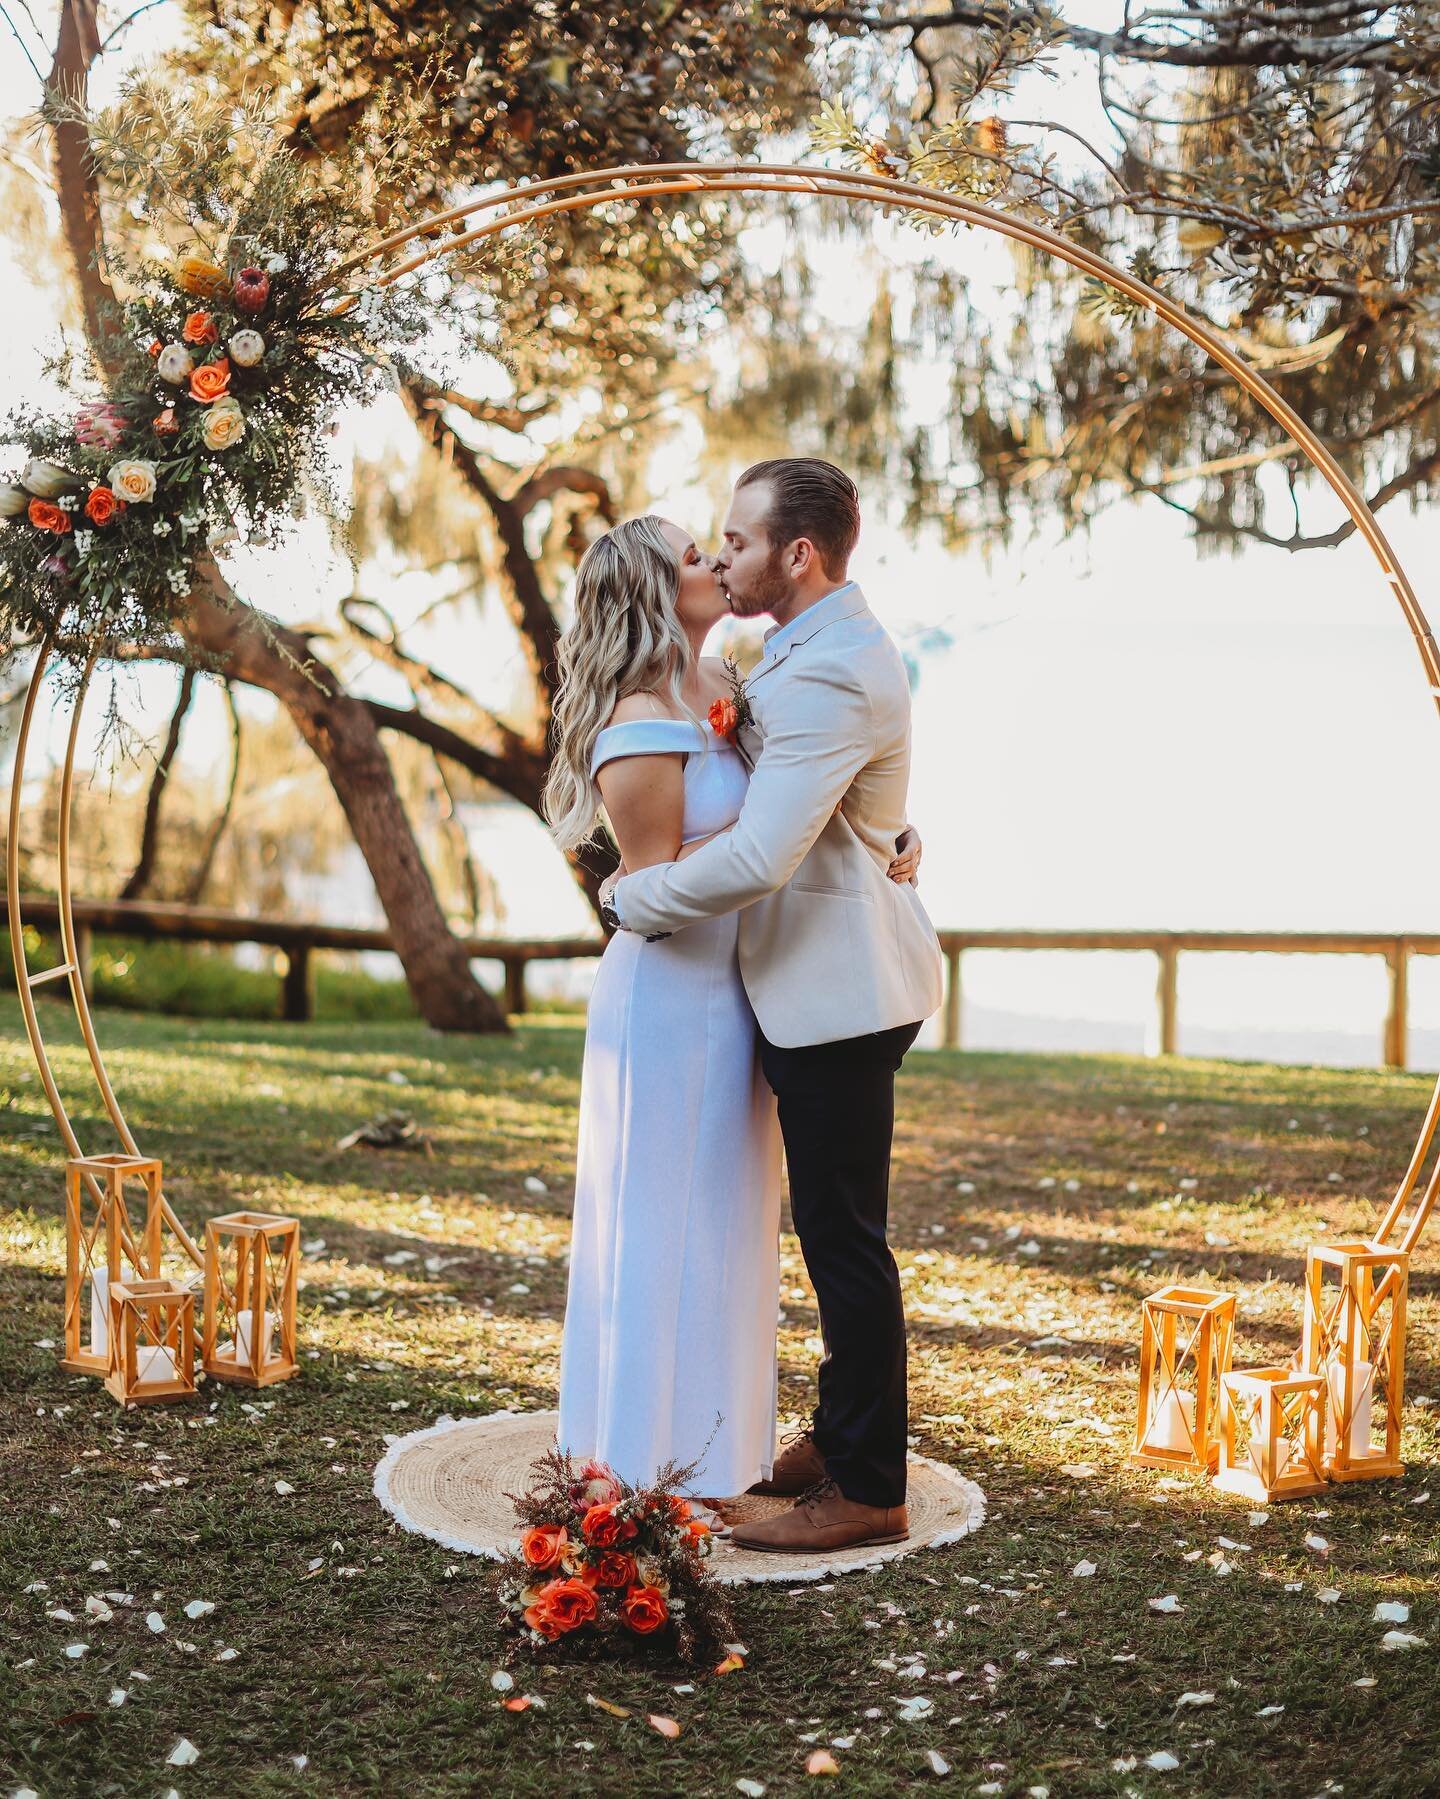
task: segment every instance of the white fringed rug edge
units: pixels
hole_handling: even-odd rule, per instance
[[[405,1529],[454,1551],[499,1561],[516,1542],[517,1534],[510,1505],[495,1493],[484,1515],[464,1516],[446,1506],[432,1488],[423,1491],[418,1477],[428,1468],[432,1475],[455,1456],[443,1457],[441,1440],[465,1431],[490,1453],[476,1468],[490,1474],[504,1464],[504,1483],[512,1492],[523,1488],[529,1464],[553,1441],[556,1414],[503,1411],[463,1418],[442,1415],[433,1425],[391,1440],[372,1477],[376,1500]],[[718,1538],[709,1565],[713,1577],[723,1585],[775,1583],[793,1584],[872,1569],[911,1553],[953,1545],[981,1527],[987,1506],[982,1489],[951,1466],[911,1452],[910,1459],[911,1536],[906,1542],[837,1552],[826,1559],[743,1551]],[[739,1508],[756,1517],[784,1509],[787,1501],[745,1499]],[[505,1442],[524,1449],[523,1460],[501,1454]]]

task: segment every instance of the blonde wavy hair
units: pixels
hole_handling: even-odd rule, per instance
[[[680,578],[679,558],[653,516],[645,515],[619,523],[590,544],[578,565],[573,621],[558,645],[559,681],[552,717],[553,755],[542,798],[542,812],[558,845],[567,852],[582,846],[594,836],[600,813],[589,769],[595,742],[620,699],[639,692],[652,692],[692,720],[696,717],[680,691],[691,662],[690,647],[675,610]]]

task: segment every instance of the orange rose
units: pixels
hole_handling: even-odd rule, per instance
[[[548,1570],[559,1563],[568,1540],[564,1527],[559,1525],[542,1525],[528,1528],[521,1537],[521,1552],[527,1566],[540,1571]]]
[[[682,1523],[690,1519],[692,1515],[692,1508],[689,1502],[680,1496],[670,1495],[668,1499],[669,1510],[672,1521]]]
[[[728,698],[719,698],[711,704],[708,714],[708,720],[713,731],[719,736],[728,740],[733,738],[737,731],[739,722],[738,710],[734,701]]]
[[[148,353],[151,358],[158,358],[164,346],[161,340],[155,338],[148,347]]]
[[[200,365],[191,374],[189,391],[192,398],[203,403],[209,403],[221,397],[228,389],[230,377],[230,367],[228,359],[222,357],[216,361]]]
[[[635,1585],[630,1588],[620,1606],[621,1617],[628,1628],[638,1634],[650,1634],[666,1623],[669,1613],[665,1598],[656,1587]]]
[[[28,508],[28,516],[31,523],[38,529],[58,534],[68,533],[72,527],[69,513],[51,502],[38,498],[31,498]]]
[[[625,1587],[637,1581],[637,1565],[633,1555],[617,1549],[604,1550],[593,1570],[600,1586],[616,1588]]]
[[[637,1527],[632,1521],[618,1517],[614,1502],[590,1506],[582,1519],[582,1531],[588,1543],[601,1548],[610,1548],[637,1535]]]
[[[182,336],[185,342],[196,345],[218,342],[218,327],[211,314],[203,310],[197,310],[186,318],[182,331]]]
[[[541,1588],[534,1605],[527,1609],[523,1615],[527,1624],[550,1640],[594,1621],[598,1615],[598,1605],[593,1588],[581,1579],[553,1580]]]
[[[117,511],[123,508],[124,503],[118,500],[112,489],[104,485],[93,488],[85,501],[84,511],[87,518],[96,526],[103,526],[111,522]]]

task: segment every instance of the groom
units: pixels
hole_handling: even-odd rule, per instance
[[[741,815],[732,828],[682,862],[656,865],[623,878],[606,904],[610,924],[654,938],[738,908],[740,972],[761,1029],[761,1066],[777,1098],[789,1174],[792,1216],[817,1297],[824,1345],[812,1428],[783,1451],[759,1491],[797,1498],[790,1512],[734,1531],[733,1542],[746,1548],[793,1552],[902,1540],[906,1535],[906,1343],[900,1284],[886,1236],[895,1072],[942,993],[939,945],[913,885],[894,883],[886,872],[905,824],[910,754],[910,690],[901,657],[845,571],[861,528],[857,489],[839,469],[817,459],[784,457],[749,467],[736,486],[715,568],[737,617],[772,616],[763,658],[746,683],[747,711],[738,740],[754,771]]]

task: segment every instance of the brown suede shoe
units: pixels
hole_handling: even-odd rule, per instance
[[[791,1510],[761,1522],[735,1527],[729,1541],[738,1548],[783,1553],[822,1551],[902,1541],[908,1539],[908,1517],[905,1505],[887,1508],[872,1506],[848,1499],[828,1476],[803,1496]]]
[[[791,1436],[775,1460],[770,1478],[756,1483],[746,1490],[750,1495],[797,1498],[826,1477],[826,1469],[824,1459],[815,1444],[813,1432],[804,1430]]]

